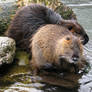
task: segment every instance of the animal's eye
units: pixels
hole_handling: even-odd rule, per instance
[[[69,41],[70,39],[70,37],[66,37],[66,40]]]
[[[69,30],[73,30],[71,29],[74,27],[70,26],[68,28]]]

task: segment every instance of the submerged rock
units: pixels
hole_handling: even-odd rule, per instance
[[[7,64],[11,63],[13,60],[13,59],[15,52],[15,48],[16,50],[15,45],[15,41],[13,39],[6,37],[0,37],[0,65],[5,64],[3,63]]]

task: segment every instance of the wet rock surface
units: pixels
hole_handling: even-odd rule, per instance
[[[6,37],[0,37],[0,65],[5,64],[5,63],[8,64],[12,62],[13,60],[13,59],[15,52],[15,41],[13,39]]]

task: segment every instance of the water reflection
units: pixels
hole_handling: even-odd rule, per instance
[[[86,51],[84,51],[86,56],[88,60],[87,60],[90,64],[91,67],[92,65],[92,0],[63,0],[64,3],[71,7],[76,14],[77,16],[77,18],[80,24],[85,28],[87,33],[88,33],[90,40],[86,46],[85,45],[86,49],[83,49]],[[81,84],[78,90],[78,92],[92,92],[92,66],[88,74],[82,76],[82,77],[79,81],[80,85]]]

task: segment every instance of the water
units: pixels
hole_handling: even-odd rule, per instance
[[[70,82],[66,76],[64,76],[64,79],[59,79],[59,77],[57,77],[53,78],[53,75],[48,77],[49,78],[45,78],[44,76],[41,77],[37,76],[35,77],[31,75],[30,68],[26,66],[27,67],[23,66],[19,67],[20,66],[14,66],[14,68],[12,64],[10,67],[9,65],[10,69],[6,71],[9,71],[9,74],[5,73],[6,75],[2,77],[0,77],[0,92],[92,92],[92,69],[90,69],[90,70],[87,74],[81,75],[77,75],[77,76],[69,74],[67,75],[70,79]],[[71,7],[77,16],[78,21],[85,29],[89,36],[90,40],[86,46],[84,47],[86,47],[85,52],[87,59],[88,57],[88,62],[89,62],[91,66],[92,64],[92,30],[91,32],[92,28],[92,0],[62,0],[65,5],[66,3],[66,5]],[[51,81],[47,83],[44,82],[41,82],[41,81],[43,77],[46,81]],[[77,86],[75,85],[80,85],[76,88],[72,88],[73,86]],[[66,88],[60,86],[65,86],[66,84]],[[54,86],[52,85],[50,84],[54,84]],[[55,86],[55,84],[57,85],[59,86]],[[77,80],[78,82],[78,83],[76,82]],[[1,70],[0,72],[2,72]],[[12,66],[12,69],[11,67]]]
[[[92,30],[91,32],[92,28],[92,0],[62,0],[63,2],[63,3],[72,8],[77,17],[79,23],[84,27],[86,31],[89,36],[90,39],[87,45],[86,46],[88,49],[88,53],[91,53],[89,54],[92,58],[92,56],[91,52],[92,54]],[[91,57],[91,61],[92,59]]]
[[[71,7],[77,16],[78,21],[85,29],[88,34],[90,39],[87,45],[86,46],[87,50],[86,48],[85,52],[89,60],[90,64],[92,64],[92,30],[91,32],[92,28],[92,0],[62,0],[64,4],[65,4]],[[90,70],[90,72],[86,75],[82,76],[82,77],[79,81],[81,84],[80,89],[79,87],[78,92],[92,92],[92,70]]]

